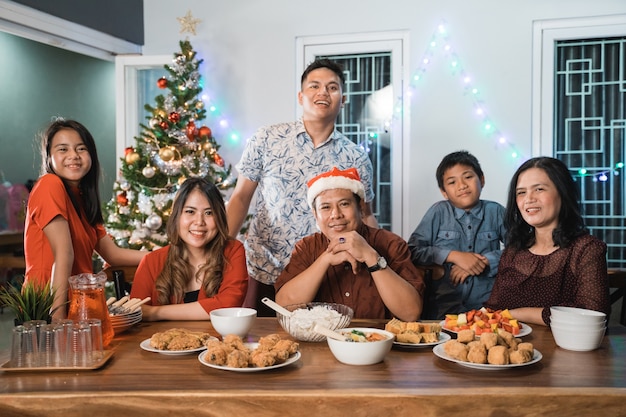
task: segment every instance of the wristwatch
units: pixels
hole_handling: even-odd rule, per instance
[[[387,262],[385,258],[381,256],[379,256],[376,264],[372,266],[368,267],[368,272],[372,273],[379,270],[387,268]]]

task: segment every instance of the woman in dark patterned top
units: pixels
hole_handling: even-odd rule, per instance
[[[510,184],[505,220],[507,231],[507,245],[500,260],[499,269],[491,295],[485,306],[494,309],[510,309],[513,316],[523,322],[545,325],[550,325],[550,306],[560,305],[583,308],[610,313],[610,305],[606,258],[606,243],[589,234],[581,215],[576,185],[566,165],[560,160],[548,157],[538,157],[526,161],[515,173]]]

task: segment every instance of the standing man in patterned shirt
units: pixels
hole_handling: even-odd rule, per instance
[[[245,305],[257,309],[259,317],[275,314],[260,301],[264,297],[275,298],[273,283],[289,261],[295,242],[316,231],[315,219],[311,214],[307,202],[307,180],[334,167],[341,169],[356,167],[366,190],[365,195],[364,223],[376,228],[378,224],[372,212],[373,188],[373,171],[371,162],[366,152],[346,137],[335,128],[335,122],[345,100],[343,93],[344,75],[340,66],[328,59],[317,59],[306,68],[301,78],[301,90],[298,94],[298,100],[304,112],[300,120],[260,128],[248,141],[236,169],[239,173],[237,184],[227,205],[227,213],[230,233],[233,237],[239,233],[256,192],[254,215],[248,229],[245,244],[250,281]]]

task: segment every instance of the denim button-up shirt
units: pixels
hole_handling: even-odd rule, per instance
[[[489,265],[482,274],[477,277],[468,277],[464,285],[459,286],[461,301],[465,304],[459,309],[466,309],[479,308],[489,295],[497,271],[506,231],[503,223],[504,217],[504,207],[497,202],[482,200],[468,212],[453,206],[448,200],[438,202],[431,206],[411,236],[408,243],[412,254],[412,259],[415,264],[429,265],[433,264],[444,265],[445,269],[445,276],[441,279],[448,282],[451,264],[444,262],[452,250],[477,253],[484,255],[489,260]],[[480,278],[479,282],[475,282],[474,278]]]

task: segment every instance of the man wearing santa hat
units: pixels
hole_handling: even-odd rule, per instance
[[[363,223],[364,188],[356,168],[342,170],[335,168],[313,178],[308,183],[307,201],[313,213],[320,232],[306,237],[296,243],[289,263],[280,275],[275,284],[277,302],[282,305],[312,302],[330,302],[344,304],[354,309],[354,318],[397,318],[404,321],[416,321],[421,315],[424,287],[423,274],[412,264],[408,244],[399,236],[384,229],[373,228]]]

